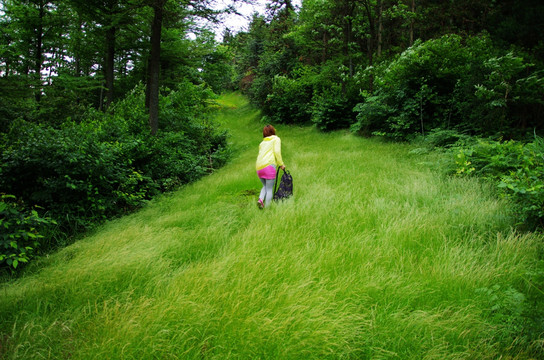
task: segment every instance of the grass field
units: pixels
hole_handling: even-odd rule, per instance
[[[295,198],[260,212],[256,205],[260,183],[255,174],[254,163],[262,132],[259,113],[237,94],[221,97],[222,110],[216,119],[222,128],[230,129],[233,154],[230,164],[198,182],[156,199],[138,213],[110,222],[78,242],[38,262],[18,278],[0,284],[0,357],[6,359],[534,359],[544,356],[542,327],[544,235],[515,233],[511,228],[507,202],[494,198],[489,188],[474,179],[450,178],[430,169],[423,157],[410,154],[411,146],[355,137],[347,132],[321,133],[310,127],[276,126],[282,141],[284,160],[294,179]]]

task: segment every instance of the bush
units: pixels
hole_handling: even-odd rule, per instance
[[[182,132],[189,134],[190,137],[199,136],[201,132],[199,126],[210,118],[211,110],[209,104],[216,96],[209,87],[202,85],[194,85],[189,82],[181,82],[175,90],[169,91],[160,98],[160,111],[159,128],[164,131]]]
[[[472,146],[455,148],[455,154],[456,170],[457,174],[468,174],[477,175],[494,182],[502,195],[512,199],[515,205],[515,211],[520,225],[532,229],[544,226],[544,142],[542,138],[536,137],[533,142],[525,144],[511,140],[504,142],[485,140],[481,140]]]
[[[275,76],[273,80],[272,91],[267,97],[262,109],[264,115],[270,119],[270,122],[275,122],[291,124],[303,124],[311,121],[311,102],[313,90],[312,85],[300,79],[294,79],[283,76]]]
[[[259,56],[258,65],[257,67],[250,66],[249,78],[245,79],[250,82],[246,84],[247,90],[247,94],[252,104],[260,108],[265,109],[268,96],[274,93],[273,87],[277,76],[288,79],[287,74],[291,73],[295,63],[294,58],[289,55],[293,53],[285,48],[283,49],[287,51],[279,51],[267,52]],[[264,111],[266,116],[266,109]]]
[[[353,109],[358,100],[358,92],[353,85],[352,79],[346,74],[348,69],[335,63],[328,63],[318,69],[307,66],[300,66],[293,70],[290,76],[278,75],[274,77],[270,91],[262,107],[263,113],[268,121],[293,124],[305,124],[312,121],[318,129],[325,131],[349,127],[355,120]]]
[[[99,142],[100,136],[76,125],[59,130],[28,125],[14,148],[3,153],[2,159],[0,187],[1,191],[10,191],[25,202],[39,205],[53,218],[57,220],[62,231],[72,233],[113,216],[121,211],[131,210],[141,205],[147,194],[149,179],[145,179],[143,175],[131,166],[131,158],[126,156],[125,147],[119,142]]]
[[[8,269],[13,271],[18,268],[20,264],[28,263],[36,253],[36,250],[39,246],[39,239],[44,237],[39,233],[43,228],[56,223],[48,218],[40,217],[36,210],[29,211],[19,202],[17,202],[14,195],[0,194],[0,227],[2,230],[0,233],[0,269]]]
[[[466,145],[471,144],[477,140],[469,136],[461,133],[455,130],[446,130],[438,128],[432,130],[425,136],[420,136],[415,138],[414,143],[422,146],[422,148],[428,152],[433,150],[442,149],[448,149],[454,147],[458,147],[461,145]]]
[[[34,93],[32,91],[31,83],[28,77],[12,75],[10,76],[0,76],[0,134],[9,128],[10,123],[16,119],[21,118],[36,111],[36,106]]]
[[[355,114],[353,110],[356,103],[354,96],[350,96],[348,92],[342,89],[341,85],[334,85],[329,88],[315,94],[313,98],[312,115],[312,120],[318,129],[326,131],[344,128],[348,128],[355,120]]]
[[[354,111],[356,114],[356,122],[351,125],[351,131],[367,136],[372,135],[385,135],[384,129],[386,130],[384,121],[390,117],[394,110],[394,108],[390,107],[382,96],[369,96],[367,95],[364,102],[358,104],[354,107]],[[398,135],[394,131],[391,135],[392,136]]]
[[[52,246],[65,242],[66,238],[105,220],[132,211],[160,192],[172,190],[177,186],[193,181],[223,165],[230,156],[226,144],[227,134],[216,130],[208,115],[207,101],[214,94],[202,87],[185,84],[175,91],[165,91],[161,96],[160,132],[154,137],[149,135],[144,89],[140,85],[123,100],[113,105],[107,114],[89,109],[81,122],[67,121],[58,128],[21,121],[13,124],[11,131],[3,136],[6,140],[1,154],[0,171],[0,192],[8,192],[20,199],[22,204],[34,204],[40,207],[36,212],[39,219],[46,215],[56,221],[55,238],[44,241]],[[32,208],[24,207],[22,211],[32,214]],[[28,216],[29,221],[35,218]]]
[[[146,159],[139,158],[140,166],[145,174],[153,179],[162,191],[168,191],[179,185],[194,181],[217,168],[223,166],[228,158],[229,153],[226,149],[226,132],[217,134],[203,126],[200,130],[203,135],[195,138],[191,138],[181,133],[167,132],[160,134],[149,142],[149,153]],[[204,135],[208,131],[208,136]]]
[[[461,45],[462,40],[459,36],[449,35],[442,38],[425,42],[418,41],[395,60],[390,63],[383,64],[375,69],[366,69],[375,73],[375,90],[373,94],[366,94],[364,102],[358,105],[358,121],[360,125],[354,129],[363,129],[368,128],[374,131],[384,132],[391,137],[402,139],[416,133],[424,133],[426,129],[430,129],[440,127],[449,128],[448,120],[457,119],[450,104],[453,99],[460,75],[470,73],[470,66],[473,60],[469,57],[465,47]]]
[[[441,38],[424,42],[418,41],[394,60],[369,69],[359,75],[361,79],[375,78],[373,92],[364,93],[364,101],[357,105],[357,123],[351,128],[355,131],[370,132],[398,139],[407,139],[417,133],[424,135],[431,129],[437,128],[450,129],[481,135],[490,135],[498,133],[514,136],[519,131],[543,124],[537,113],[543,111],[544,97],[544,78],[542,72],[534,71],[531,63],[519,56],[497,50],[486,36],[465,38],[455,35],[447,35]]]

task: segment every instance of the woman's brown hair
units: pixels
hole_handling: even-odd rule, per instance
[[[276,132],[275,128],[271,125],[266,125],[263,130],[263,138],[276,134]]]

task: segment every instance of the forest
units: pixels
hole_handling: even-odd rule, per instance
[[[220,24],[223,14],[235,12],[235,4],[218,10],[212,0],[2,0],[0,11],[0,224],[3,228],[0,240],[0,267],[13,270],[37,255],[73,242],[76,237],[104,221],[136,210],[155,196],[214,172],[230,159],[229,134],[219,129],[213,118],[219,93],[241,91],[263,115],[262,122],[314,126],[321,131],[349,131],[359,136],[421,144],[420,151],[448,151],[451,155],[450,173],[462,176],[480,176],[496,184],[497,194],[514,200],[520,229],[541,229],[544,217],[544,142],[541,137],[544,123],[544,4],[538,0],[515,1],[475,0],[436,1],[420,0],[303,0],[299,7],[290,0],[270,0],[264,14],[254,13],[247,31],[232,33],[227,27],[220,42],[208,24]]]

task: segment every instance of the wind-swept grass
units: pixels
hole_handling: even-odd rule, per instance
[[[542,316],[537,310],[542,304],[542,235],[516,233],[509,229],[508,203],[494,198],[486,186],[473,179],[446,178],[419,163],[422,158],[409,154],[410,146],[356,137],[344,132],[324,134],[310,128],[276,126],[282,141],[284,159],[295,180],[295,198],[260,212],[255,200],[260,186],[253,167],[262,129],[258,114],[241,96],[230,94],[219,101],[225,108],[217,118],[221,126],[231,130],[234,155],[230,164],[209,177],[153,202],[136,214],[110,222],[90,236],[40,261],[21,278],[3,283],[0,292],[0,355],[7,359],[423,359],[528,359],[542,356]]]

